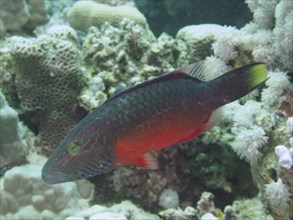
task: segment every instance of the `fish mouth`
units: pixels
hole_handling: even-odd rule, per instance
[[[63,172],[59,171],[52,171],[48,172],[42,172],[42,177],[43,181],[49,184],[54,184],[67,182],[72,181],[77,179],[76,177],[72,177],[69,175]]]

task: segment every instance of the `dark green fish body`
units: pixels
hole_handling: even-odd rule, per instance
[[[252,64],[231,71],[213,80],[206,82],[186,74],[196,71],[197,63],[184,69],[177,70],[124,91],[109,99],[101,106],[90,113],[73,128],[68,133],[46,163],[42,171],[42,176],[45,182],[52,184],[86,178],[100,174],[120,165],[131,163],[150,168],[157,168],[157,162],[147,151],[165,148],[171,145],[187,141],[197,136],[212,127],[216,122],[213,113],[221,106],[242,97],[263,83],[266,79],[266,72],[263,64]]]

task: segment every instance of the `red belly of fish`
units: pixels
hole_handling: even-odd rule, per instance
[[[115,157],[118,164],[131,162],[142,156],[145,152],[152,150],[162,149],[171,146],[171,145],[181,143],[189,140],[198,135],[205,130],[205,123],[209,120],[210,114],[203,117],[195,117],[196,114],[192,114],[191,112],[185,114],[183,113],[174,114],[166,112],[161,114],[160,114],[153,117],[137,127],[131,137],[125,137],[118,140],[116,147]]]

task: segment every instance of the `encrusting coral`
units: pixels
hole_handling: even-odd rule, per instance
[[[121,204],[116,204],[110,207],[107,207],[99,205],[95,205],[87,209],[82,210],[81,212],[77,213],[73,216],[68,217],[64,220],[78,220],[93,219],[114,220],[136,220],[140,219],[155,220],[159,220],[160,218],[156,215],[148,213],[142,210],[132,203],[127,200],[120,203]]]
[[[255,220],[253,219],[266,220],[274,220],[273,216],[266,212],[266,208],[265,206],[259,198],[252,198],[254,199],[239,200],[235,200],[231,206],[230,205],[225,207],[224,212],[224,217],[223,219],[227,220],[244,219]]]
[[[67,34],[58,34],[53,31],[46,35],[40,36],[36,38],[29,39],[21,37],[13,37],[11,40],[11,53],[16,63],[15,87],[20,101],[20,106],[23,114],[30,114],[36,119],[35,123],[39,125],[39,129],[43,142],[47,149],[43,149],[47,155],[51,153],[64,135],[80,118],[77,111],[78,102],[77,98],[83,86],[84,82],[81,70],[79,64],[80,61],[79,54],[76,44],[70,37],[73,30],[69,29]]]
[[[1,168],[5,165],[12,162],[16,162],[22,155],[23,157],[25,153],[21,139],[21,135],[20,133],[18,115],[16,111],[8,105],[2,93],[0,91],[0,119],[1,123],[0,130],[0,166]]]
[[[0,35],[4,34],[7,31],[18,31],[24,26],[31,29],[38,25],[43,24],[47,22],[49,18],[48,17],[47,11],[44,0],[16,0],[12,1],[1,1],[0,14],[1,14],[0,19]]]
[[[123,18],[127,18],[132,20],[139,24],[143,24],[146,25],[146,19],[143,14],[139,12],[137,8],[128,5],[116,6],[112,6],[105,4],[96,3],[92,1],[77,1],[68,12],[68,20],[70,25],[74,28],[79,30],[86,31],[92,26],[99,27],[106,22],[107,22],[115,26],[117,26]]]
[[[120,83],[124,83],[128,86],[141,82],[149,78],[174,69],[173,63],[181,63],[184,59],[181,55],[179,43],[170,36],[163,34],[157,39],[150,30],[126,18],[124,18],[120,23],[118,27],[112,26],[108,23],[106,23],[99,28],[93,27],[90,28],[88,33],[84,40],[83,49],[86,65],[91,67],[89,69],[92,75],[97,75],[102,78],[106,86],[111,90],[109,87],[115,87]]]
[[[89,207],[89,201],[91,200],[93,192],[93,185],[85,180],[52,186],[44,183],[41,178],[41,172],[42,164],[46,159],[41,157],[34,159],[38,162],[15,167],[6,172],[0,181],[1,188],[0,195],[1,202],[0,211],[0,218],[5,220],[16,219],[52,219],[65,218],[71,214],[73,210],[78,211]]]

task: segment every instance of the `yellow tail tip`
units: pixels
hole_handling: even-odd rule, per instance
[[[266,64],[261,63],[257,63],[255,64],[251,64],[253,65],[249,68],[249,72],[251,72],[251,80],[250,85],[254,87],[255,86],[257,86],[262,83],[266,81],[267,79],[267,71],[265,65]]]

